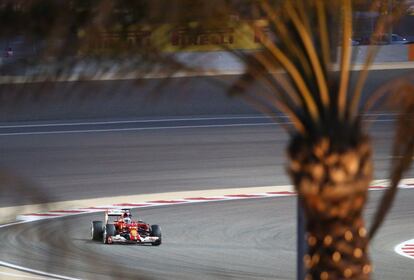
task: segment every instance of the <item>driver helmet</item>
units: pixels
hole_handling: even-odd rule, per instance
[[[124,222],[128,224],[131,223],[131,214],[128,210],[128,212],[124,212],[122,216]]]

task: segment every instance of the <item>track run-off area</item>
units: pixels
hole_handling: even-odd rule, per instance
[[[26,270],[34,277],[73,279],[289,279],[295,278],[296,252],[296,200],[284,168],[286,161],[284,151],[288,138],[280,127],[259,116],[211,116],[207,118],[196,117],[173,119],[110,119],[103,122],[92,120],[72,122],[23,122],[0,126],[1,165],[6,167],[16,176],[27,178],[32,187],[28,192],[19,187],[19,183],[10,179],[10,189],[2,192],[2,220],[18,215],[23,221],[0,228],[0,233],[3,243],[0,255],[1,265],[20,270]],[[414,190],[410,189],[412,180],[403,181],[392,210],[371,247],[375,279],[411,279],[413,260],[396,253],[398,245],[413,238],[414,229],[412,201],[414,197]],[[163,243],[160,247],[114,245],[109,246],[90,240],[90,221],[103,219],[103,211],[110,207],[133,207],[133,215],[149,223],[162,225]],[[371,132],[374,149],[375,179],[387,178],[392,138],[393,114],[367,115],[365,123]],[[368,224],[386,185],[386,181],[373,181],[370,199],[365,212]],[[0,277],[6,279],[13,273],[6,271]],[[413,178],[413,170],[405,178]]]

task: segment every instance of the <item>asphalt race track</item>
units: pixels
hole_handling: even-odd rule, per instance
[[[15,264],[72,277],[88,279],[295,279],[295,198],[289,197],[272,199],[254,199],[239,201],[217,202],[192,205],[164,207],[149,209],[141,209],[138,214],[148,222],[162,224],[164,242],[160,247],[127,245],[106,245],[89,240],[89,222],[94,219],[100,219],[102,215],[89,215],[16,226],[7,231],[0,231],[0,237],[4,240],[0,257]],[[374,243],[371,252],[374,257],[375,273],[374,279],[412,279],[412,260],[400,256],[394,253],[393,248],[397,242],[411,237],[414,230],[412,219],[414,212],[412,205],[413,194],[412,190],[402,190],[398,198],[398,202]],[[377,201],[380,192],[371,193],[371,201]],[[372,212],[373,203],[368,205],[368,213]]]
[[[75,127],[61,126],[0,128],[0,165],[35,184],[34,188],[27,191],[14,186],[4,189],[0,201],[5,206],[32,203],[42,199],[46,202],[71,200],[119,195],[156,193],[224,188],[281,185],[290,184],[285,172],[286,159],[284,152],[288,137],[280,126],[271,124],[267,119],[253,117],[249,118],[231,119],[208,119],[202,123],[190,119],[171,122],[118,123],[109,125],[91,124]],[[371,128],[375,152],[375,179],[383,179],[387,177],[387,166],[389,165],[393,122],[390,116],[378,116],[376,123],[366,122]]]
[[[164,123],[128,124],[110,123],[110,127],[97,124],[89,124],[75,128],[65,128],[55,124],[51,126],[2,128],[0,132],[1,165],[36,183],[36,188],[27,193],[17,192],[13,189],[3,190],[2,205],[13,205],[34,200],[33,190],[42,194],[45,201],[57,201],[125,194],[149,193],[220,188],[277,185],[290,183],[284,172],[286,136],[278,126],[271,125],[265,120],[256,118],[225,120],[215,118],[201,123],[185,120]],[[35,269],[77,278],[98,279],[295,279],[295,198],[287,197],[222,202],[141,209],[138,214],[147,222],[162,225],[164,242],[160,247],[115,245],[109,246],[89,241],[90,220],[101,219],[101,214],[85,215],[19,225],[0,229],[2,244],[0,260]],[[411,190],[401,190],[391,214],[371,248],[375,267],[375,279],[412,279],[413,262],[393,252],[394,245],[413,237],[414,230],[412,201],[414,194]],[[375,150],[376,179],[386,178],[392,134],[392,123],[389,116],[380,116],[371,126]],[[372,192],[367,214],[369,218],[381,192]],[[406,177],[414,177],[412,171]]]

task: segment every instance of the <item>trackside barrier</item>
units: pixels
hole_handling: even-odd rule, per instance
[[[414,42],[413,44],[409,44],[408,47],[408,61],[414,61]]]

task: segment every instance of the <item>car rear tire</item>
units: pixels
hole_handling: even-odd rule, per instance
[[[101,221],[94,221],[92,222],[91,231],[91,236],[92,240],[101,240],[103,237],[103,222]]]
[[[112,242],[112,237],[116,235],[116,230],[115,225],[111,224],[106,224],[105,229],[104,227],[103,238],[103,243],[107,244],[111,244]]]
[[[162,238],[161,229],[159,225],[152,225],[151,228],[151,232],[150,236],[159,237],[159,239],[151,244],[154,246],[158,246],[161,245],[162,241]]]

